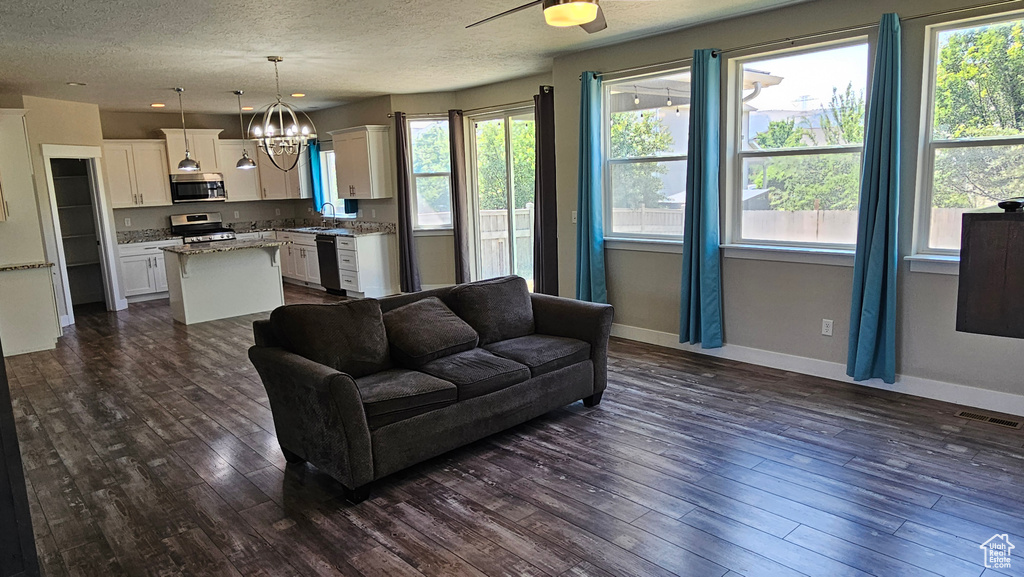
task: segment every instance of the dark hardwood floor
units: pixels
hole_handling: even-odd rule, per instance
[[[354,507],[343,502],[337,484],[310,466],[287,467],[275,439],[272,417],[263,388],[245,353],[252,340],[250,324],[258,315],[184,327],[171,321],[166,300],[133,305],[120,314],[82,310],[56,350],[6,359],[40,559],[46,575],[568,575],[819,576],[1000,575],[984,568],[981,543],[1003,532],[1024,552],[1024,432],[957,419],[952,405],[619,340],[611,347],[610,384],[602,404],[589,410],[579,403],[396,475],[377,486],[371,500]],[[288,302],[331,301],[325,294],[287,287]],[[1014,559],[1007,575],[1024,575],[1024,558]]]

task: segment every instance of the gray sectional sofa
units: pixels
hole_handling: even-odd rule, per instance
[[[582,399],[588,407],[599,403],[607,381],[607,348],[613,313],[611,306],[530,293],[523,278],[512,276],[376,300],[364,299],[328,305],[292,305],[276,308],[269,320],[254,322],[255,344],[248,353],[268,392],[279,442],[289,463],[310,462],[342,483],[350,502],[365,500],[372,482],[407,467]]]

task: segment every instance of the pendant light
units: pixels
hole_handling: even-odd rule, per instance
[[[314,124],[307,114],[282,101],[278,65],[284,59],[279,56],[270,56],[266,58],[274,64],[277,93],[276,100],[262,109],[262,119],[258,125],[252,126],[258,117],[255,113],[249,124],[251,135],[259,146],[267,155],[274,166],[283,171],[288,172],[296,167],[302,154],[308,149],[309,141],[317,138]],[[308,124],[300,124],[300,114]]]
[[[178,94],[179,102],[179,106],[181,114],[183,134],[185,143],[185,158],[178,163],[177,169],[182,171],[195,172],[201,170],[199,162],[191,158],[191,153],[190,153],[182,101],[182,94],[185,88],[177,87],[174,89]]]
[[[237,97],[238,101],[240,128],[242,131],[243,156],[236,162],[236,169],[249,170],[256,168],[256,162],[248,156],[248,152],[245,147],[246,143],[246,139],[244,122],[242,113],[241,97],[244,91],[235,89],[234,93]]]
[[[667,95],[666,106],[671,108],[672,104],[671,94],[669,89],[666,89]]]

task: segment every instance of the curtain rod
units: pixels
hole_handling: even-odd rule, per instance
[[[849,32],[873,29],[878,26],[877,22],[834,29],[826,31],[802,35],[715,51],[714,55],[733,53],[757,48],[766,47]],[[1010,4],[1020,3],[1024,0],[1000,0],[993,2],[932,12],[901,18],[902,22],[972,11]],[[692,62],[692,58],[682,58],[658,63],[627,68],[600,73],[596,73],[597,78],[608,74],[618,74],[656,68],[668,67]],[[579,78],[581,81],[582,73]]]
[[[517,107],[524,107],[534,104],[531,100],[515,102],[462,110],[463,113],[470,113],[494,110],[495,111],[508,108]],[[407,118],[426,117],[448,117],[448,111],[442,111],[444,112],[428,113],[406,114]],[[387,118],[394,118],[394,113],[388,113]]]

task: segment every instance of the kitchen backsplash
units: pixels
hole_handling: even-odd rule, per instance
[[[227,226],[239,233],[245,232],[297,228],[312,226],[319,226],[323,223],[320,218],[284,219],[228,222]],[[119,244],[164,240],[175,237],[169,228],[155,228],[148,229],[121,231],[117,232],[117,240]],[[338,219],[337,227],[349,229],[359,232],[380,232],[391,234],[396,233],[396,224],[369,221],[349,220]]]

